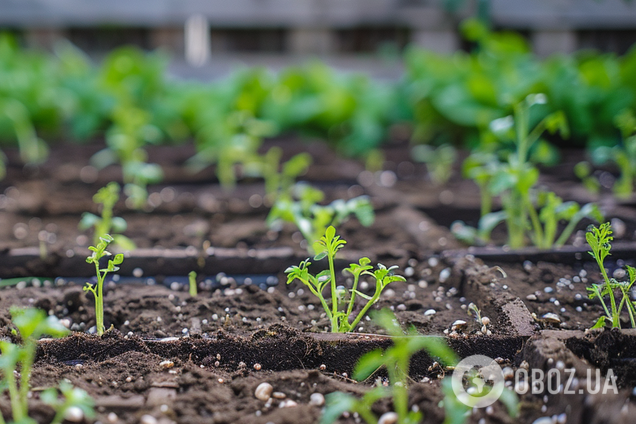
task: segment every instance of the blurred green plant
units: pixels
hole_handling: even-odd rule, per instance
[[[108,185],[100,189],[93,197],[93,202],[97,204],[101,205],[101,217],[88,212],[83,213],[78,227],[82,230],[93,228],[93,244],[96,245],[100,242],[100,235],[125,232],[127,228],[127,223],[124,218],[113,216],[113,209],[120,196],[120,187],[118,183],[111,181]],[[113,234],[113,244],[124,250],[134,250],[136,247],[135,243],[127,237],[120,234]]]
[[[482,215],[476,230],[459,223],[453,224],[453,230],[457,237],[473,244],[488,241],[492,231],[500,222],[505,222],[506,226],[509,246],[515,249],[525,246],[527,235],[534,246],[545,249],[562,246],[569,238],[582,218],[590,218],[599,221],[603,219],[599,209],[593,204],[587,204],[582,207],[574,202],[565,202],[553,193],[536,189],[540,171],[533,163],[531,154],[545,132],[553,134],[558,132],[566,138],[570,132],[564,113],[559,111],[549,114],[533,125],[531,112],[533,107],[547,104],[547,97],[543,94],[532,94],[514,106],[514,114],[491,122],[490,127],[493,136],[504,141],[513,141],[515,148],[508,156],[506,161],[498,161],[496,154],[479,154],[472,158],[468,158],[464,166],[464,174],[474,180],[482,192]],[[490,211],[493,197],[501,198],[502,210],[495,212]],[[568,223],[558,236],[558,223],[563,220]],[[539,157],[550,156],[539,149]]]
[[[435,148],[429,145],[416,145],[411,151],[411,156],[415,161],[425,163],[427,167],[429,178],[437,185],[443,185],[449,180],[452,175],[452,168],[457,159],[457,151],[452,145],[444,144]]]
[[[336,392],[327,395],[326,404],[320,424],[332,424],[345,412],[357,412],[364,421],[369,424],[377,423],[378,419],[372,411],[372,407],[379,399],[391,397],[398,424],[412,424],[421,422],[423,418],[421,410],[409,409],[409,370],[412,356],[423,349],[443,367],[453,367],[459,362],[455,352],[449,348],[445,340],[440,337],[419,335],[412,326],[405,335],[400,327],[394,314],[385,308],[373,316],[374,322],[379,325],[392,337],[393,345],[386,349],[377,349],[362,356],[354,369],[352,377],[359,381],[367,380],[381,369],[387,370],[390,385],[386,387],[379,385],[366,392],[361,399],[346,393]],[[442,380],[444,398],[443,402],[446,414],[444,424],[461,424],[466,422],[470,408],[458,400],[451,386],[451,378],[447,377]],[[511,417],[516,417],[518,410],[518,400],[514,392],[507,389],[501,399],[506,406]]]
[[[621,133],[622,138],[622,142],[613,146],[601,146],[593,148],[590,155],[596,165],[603,165],[612,161],[618,167],[619,175],[613,186],[613,191],[617,197],[624,199],[630,198],[634,192],[634,183],[636,180],[636,118],[632,109],[626,109],[616,116],[615,122]]]
[[[56,338],[60,338],[68,334],[69,330],[61,324],[55,316],[48,316],[44,311],[34,308],[21,309],[17,308],[11,308],[12,321],[18,331],[13,330],[15,336],[19,336],[22,341],[21,345],[5,340],[0,341],[0,369],[2,373],[2,381],[0,392],[8,391],[11,405],[11,412],[14,424],[29,424],[37,422],[28,416],[28,402],[30,391],[30,379],[37,348],[37,340],[44,335]],[[50,389],[42,393],[41,397],[44,402],[54,407],[58,421],[53,421],[60,423],[70,407],[77,407],[82,408],[88,418],[93,416],[92,401],[84,391],[79,389],[72,389],[69,383],[61,382],[60,386],[66,399],[63,403],[49,403],[51,390],[56,391],[56,389]],[[4,423],[4,418],[0,413],[0,423]],[[19,375],[19,384],[15,377]]]
[[[326,205],[319,204],[325,197],[324,192],[305,183],[298,183],[291,187],[291,194],[281,193],[276,200],[267,218],[267,222],[270,227],[275,227],[277,223],[288,222],[294,224],[303,236],[307,244],[306,248],[312,254],[322,249],[317,241],[325,232],[329,226],[338,226],[347,221],[351,215],[355,216],[362,225],[368,227],[374,223],[375,215],[372,204],[367,196],[359,196],[348,200],[338,199]]]

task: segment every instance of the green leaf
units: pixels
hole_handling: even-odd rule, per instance
[[[313,161],[311,155],[307,153],[301,153],[296,155],[291,158],[283,165],[282,172],[286,177],[295,178],[299,176],[304,173],[312,162]]]
[[[78,223],[78,228],[82,230],[87,230],[87,229],[95,227],[97,224],[101,222],[101,218],[91,213],[85,212],[84,214],[83,212],[79,225]]]
[[[606,316],[601,316],[596,322],[590,329],[592,330],[597,329],[604,328],[606,324]]]
[[[127,227],[127,223],[124,218],[118,217],[113,217],[111,221],[113,231],[119,233],[126,231]]]
[[[480,238],[487,240],[490,238],[490,235],[496,226],[503,222],[508,218],[508,213],[504,210],[501,211],[488,213],[480,218],[478,226],[478,233]]]
[[[362,381],[367,379],[381,367],[386,364],[385,352],[381,349],[377,349],[363,355],[355,366],[352,376],[355,380]]]
[[[322,251],[324,252],[321,252],[316,255],[315,255],[313,259],[317,261],[324,259],[327,255],[328,254],[327,251]]]
[[[137,247],[135,243],[129,238],[120,234],[117,234],[113,236],[115,246],[117,246],[119,250],[127,251],[131,251],[136,249]]]
[[[354,410],[359,400],[350,394],[339,392],[334,392],[326,395],[326,405],[319,424],[331,424],[337,421],[343,413]]]

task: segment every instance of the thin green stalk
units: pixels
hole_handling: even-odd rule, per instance
[[[592,287],[596,296],[600,301],[607,317],[611,317],[611,313],[610,313],[604,300],[600,290],[599,290],[598,286],[594,285]]]
[[[17,386],[13,370],[5,370],[5,378],[7,382],[10,397],[10,401],[12,412],[14,422],[19,422],[23,420],[26,416],[25,409],[21,403],[20,395]]]
[[[64,420],[64,414],[69,405],[68,406],[68,401],[61,406],[57,408],[57,411],[52,421],[51,420],[51,424],[61,424]]]
[[[481,215],[482,217],[486,215],[492,211],[492,197],[489,192],[485,184],[484,186],[480,186],[481,204]]]
[[[511,194],[502,198],[504,207],[507,213],[506,221],[509,240],[509,246],[514,249],[521,248],[524,244],[526,213],[522,203],[519,199],[513,199],[512,192]]]
[[[620,312],[622,312],[622,310],[625,304],[626,299],[626,294],[622,288],[621,287],[621,292],[623,296],[620,303],[618,307],[618,313],[620,317]],[[630,316],[630,320],[632,324],[632,328],[633,327],[634,319],[631,310],[630,311],[628,307],[628,312]]]
[[[28,395],[30,388],[30,376],[36,350],[35,342],[29,338],[24,342],[25,346],[23,347],[24,357],[21,363],[21,373],[19,393],[20,403],[22,404],[24,416],[28,416]]]
[[[610,288],[609,293],[610,293],[610,297],[612,312],[612,328],[620,328],[620,322],[617,309],[616,302],[614,296],[613,290],[611,288],[610,281],[604,266],[602,262],[599,261],[598,255],[595,255],[595,258],[600,269],[606,285]]]
[[[545,247],[543,232],[539,218],[539,217],[529,196],[526,192],[522,197],[526,206],[526,209],[530,218],[532,225],[534,234],[536,238],[535,243],[538,247],[548,248],[549,246]]]
[[[634,310],[634,306],[632,302],[629,299],[629,295],[627,294],[628,295],[623,295],[628,299],[627,302],[628,307],[627,307],[629,315],[630,315],[630,322],[632,326],[632,328],[636,328],[636,321],[634,317],[634,315],[636,312],[636,310]]]
[[[565,228],[557,240],[554,244],[555,247],[562,247],[567,241],[575,229],[578,222],[579,221],[570,220]]]
[[[518,162],[519,166],[526,162],[526,155],[528,147],[527,144],[528,139],[527,138],[529,122],[528,113],[526,109],[521,107],[521,103],[514,106],[515,118],[515,125],[518,149],[517,150],[518,158]]]
[[[331,280],[330,283],[331,287],[332,303],[332,332],[338,332],[337,314],[338,310],[337,311],[338,304],[337,300],[336,283],[335,271],[334,262],[334,255],[331,251],[330,247],[328,247],[328,258],[331,276]]]
[[[408,392],[403,379],[399,378],[400,370],[403,362],[398,359],[395,364],[389,364],[387,367],[387,371],[389,375],[389,379],[392,387],[394,408],[398,416],[399,422],[402,423],[408,412]],[[408,368],[408,361],[407,366]]]
[[[380,297],[381,291],[379,288],[379,283],[375,283],[377,284],[375,293],[374,294],[372,298],[367,303],[363,308],[351,325],[351,329],[355,330],[356,327],[362,318],[370,308],[378,299]]]
[[[96,317],[96,325],[97,335],[99,336],[103,335],[104,331],[103,316],[103,286],[105,275],[100,271],[99,267],[99,263],[100,262],[96,261],[95,266],[98,279],[96,291],[93,291],[96,299],[96,305],[95,309]]]
[[[314,289],[310,283],[304,280],[301,280],[310,290],[314,295],[318,297],[320,301],[323,308],[327,314],[329,320],[332,321],[332,316],[331,311],[330,311],[326,301],[320,292]]]
[[[346,314],[346,319],[348,323],[348,318],[352,312],[356,295],[356,291],[359,279],[359,274],[355,274],[357,275],[354,275],[354,280],[351,293],[351,297],[349,303]]]
[[[378,422],[377,418],[375,416],[371,411],[370,409],[366,408],[361,408],[356,411],[362,418],[365,423],[370,424],[377,424]]]

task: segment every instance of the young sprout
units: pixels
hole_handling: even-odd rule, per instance
[[[490,318],[481,315],[481,311],[475,304],[471,302],[468,306],[468,314],[470,315],[472,314],[477,322],[481,327],[481,332],[486,335],[488,335],[489,331],[487,327],[490,323]]]
[[[87,212],[83,214],[78,227],[83,230],[94,228],[93,244],[97,245],[102,234],[111,234],[113,231],[117,233],[124,232],[127,228],[127,223],[123,218],[113,216],[113,208],[119,199],[120,189],[119,183],[111,182],[101,189],[93,196],[93,201],[97,204],[101,205],[101,217],[95,215]],[[134,242],[128,238],[120,234],[113,235],[114,243],[124,250],[132,250],[136,248]]]
[[[353,378],[359,381],[365,380],[372,376],[381,368],[385,369],[389,377],[390,387],[379,386],[370,390],[360,399],[346,393],[335,392],[326,396],[326,406],[320,424],[330,424],[334,422],[346,411],[357,412],[366,423],[377,423],[378,419],[372,411],[373,405],[381,398],[392,397],[393,404],[398,424],[414,424],[422,421],[422,412],[409,410],[408,400],[409,368],[411,357],[420,350],[425,349],[429,354],[448,366],[453,366],[458,362],[455,354],[441,337],[426,337],[419,335],[413,328],[405,335],[397,323],[395,315],[385,308],[374,315],[373,320],[385,329],[389,335],[393,336],[393,345],[386,349],[377,349],[362,356],[354,369]]]
[[[361,196],[347,200],[338,199],[327,205],[318,204],[324,199],[324,193],[320,190],[305,184],[297,183],[292,190],[293,196],[279,196],[272,208],[267,218],[268,224],[272,226],[277,222],[283,221],[295,224],[305,239],[308,251],[314,254],[322,249],[316,241],[324,234],[328,226],[337,226],[348,220],[349,216],[354,215],[364,227],[372,225],[375,218],[373,207],[367,196]]]
[[[552,156],[547,143],[540,138],[545,131],[554,134],[558,132],[564,137],[568,138],[569,128],[563,111],[551,113],[531,128],[530,112],[533,106],[545,104],[548,100],[544,94],[531,94],[523,101],[514,106],[514,114],[491,122],[490,129],[493,137],[506,141],[514,140],[515,151],[509,155],[507,161],[500,161],[495,154],[484,153],[472,155],[464,162],[464,173],[480,187],[482,201],[482,215],[476,230],[459,221],[452,225],[452,229],[457,238],[471,244],[483,244],[487,243],[494,228],[501,223],[505,223],[508,236],[508,245],[515,250],[526,245],[528,238],[535,247],[543,249],[563,246],[567,241],[582,219],[589,218],[599,222],[604,219],[595,204],[580,205],[574,202],[565,202],[554,193],[536,189],[540,170],[533,164],[537,162],[547,163]],[[502,206],[502,211],[491,212],[493,198],[499,196]],[[559,234],[558,229],[560,221],[566,221],[566,226]]]
[[[8,389],[13,419],[14,423],[27,422],[28,418],[28,401],[30,386],[31,369],[34,361],[37,347],[37,340],[44,335],[60,338],[69,333],[68,329],[63,326],[55,316],[48,316],[44,311],[33,308],[23,309],[11,308],[12,320],[18,331],[23,343],[22,345],[17,345],[5,340],[0,341],[0,368],[3,377],[0,392],[1,393]],[[15,376],[20,378],[19,387]],[[0,413],[0,422],[4,421]]]
[[[353,263],[345,270],[353,276],[354,280],[348,302],[346,300],[346,291],[337,289],[336,274],[334,262],[336,254],[347,242],[337,235],[334,226],[329,226],[318,242],[321,249],[314,259],[319,261],[327,256],[329,268],[315,275],[311,274],[308,269],[311,263],[308,259],[301,262],[299,266],[292,266],[285,270],[287,277],[287,284],[299,280],[308,287],[311,292],[319,299],[331,324],[332,332],[349,332],[354,330],[373,304],[377,302],[382,292],[387,285],[396,281],[406,281],[404,277],[392,274],[397,266],[388,268],[380,263],[374,271],[368,258],[361,258],[357,264]],[[369,296],[357,290],[359,280],[362,275],[372,277],[375,282],[375,291],[373,295]],[[363,308],[356,314],[352,314],[357,295],[367,301]],[[331,308],[322,293],[326,286],[330,286],[331,296]],[[341,304],[347,307],[340,308]],[[353,317],[353,321],[349,320]]]
[[[429,177],[434,184],[439,185],[443,185],[449,180],[452,175],[452,168],[457,158],[457,154],[456,150],[452,145],[444,144],[434,148],[429,145],[423,144],[414,147],[411,152],[411,155],[415,161],[425,163],[427,167]]]
[[[52,407],[57,412],[50,424],[60,424],[65,420],[75,422],[80,418],[86,418],[91,419],[95,416],[93,399],[82,389],[74,387],[66,379],[59,382],[59,391],[62,395],[62,399],[58,398],[58,388],[51,388],[44,390],[40,396],[41,400],[46,404]]]
[[[93,293],[95,300],[96,326],[97,333],[100,337],[105,331],[103,320],[103,287],[106,276],[110,272],[115,272],[119,270],[118,266],[124,261],[124,254],[116,254],[113,259],[108,259],[108,267],[102,268],[100,264],[100,260],[113,255],[105,249],[113,242],[113,238],[106,233],[100,240],[97,246],[88,246],[92,252],[91,256],[87,256],[86,263],[94,263],[97,279],[97,285],[92,285],[87,282],[83,289],[84,291]]]
[[[197,280],[197,274],[195,271],[191,271],[188,275],[189,279],[189,292],[190,296],[195,297],[197,296],[197,283],[196,278]]]
[[[603,308],[605,314],[600,317],[590,329],[603,328],[608,319],[611,323],[612,328],[621,328],[620,317],[623,308],[626,307],[629,315],[632,328],[636,328],[636,308],[633,301],[631,301],[630,296],[631,289],[636,281],[636,269],[626,265],[625,269],[629,277],[629,281],[618,282],[614,277],[610,279],[604,266],[604,259],[610,254],[612,237],[612,231],[610,223],[602,223],[600,227],[590,226],[586,235],[586,240],[593,251],[587,252],[595,259],[603,277],[603,281],[599,284],[593,284],[587,291],[590,299],[599,299]],[[609,298],[610,307],[606,304],[605,298]],[[620,303],[617,302],[617,296],[621,298]]]

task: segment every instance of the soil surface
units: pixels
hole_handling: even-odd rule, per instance
[[[131,211],[122,200],[114,212],[128,221],[127,235],[142,249],[123,263],[120,282],[106,285],[105,324],[114,328],[102,338],[89,334],[95,323],[93,299],[81,289],[93,269],[83,261],[93,234],[76,229],[82,212],[98,212],[92,202],[93,193],[109,182],[122,180],[117,166],[97,171],[89,165],[90,156],[103,147],[97,143],[81,147],[62,144],[52,149],[51,159],[39,167],[21,167],[10,149],[7,178],[0,183],[0,241],[2,278],[36,276],[49,277],[33,284],[30,277],[0,291],[0,336],[11,338],[10,306],[36,306],[61,319],[75,334],[63,340],[41,342],[33,374],[31,414],[39,423],[49,423],[54,412],[39,401],[38,392],[66,378],[96,399],[97,420],[102,423],[316,423],[323,409],[316,395],[342,391],[360,396],[374,384],[387,382],[382,371],[365,383],[350,380],[351,370],[362,352],[390,345],[388,339],[368,335],[384,332],[366,318],[347,342],[334,341],[326,334],[330,325],[318,300],[298,282],[286,285],[283,270],[307,257],[301,234],[290,226],[272,229],[264,224],[268,211],[262,181],[242,177],[233,191],[220,188],[212,166],[194,175],[184,170],[184,162],[195,153],[190,146],[149,148],[149,161],[160,163],[166,176],[162,184],[149,186],[150,204],[145,212]],[[376,211],[376,222],[367,230],[353,219],[338,228],[348,243],[337,264],[338,270],[365,255],[388,266],[397,264],[407,283],[392,282],[373,309],[391,308],[404,328],[412,325],[420,334],[445,336],[460,357],[483,353],[516,370],[529,366],[548,370],[560,362],[575,369],[582,380],[587,369],[621,370],[618,396],[523,394],[520,419],[511,419],[500,402],[489,409],[473,409],[468,418],[468,423],[532,423],[541,416],[560,423],[628,423],[636,408],[630,396],[636,380],[633,352],[635,336],[628,331],[574,332],[589,328],[602,312],[599,302],[587,299],[586,287],[601,280],[597,267],[586,257],[574,255],[574,261],[528,260],[502,249],[500,259],[480,259],[453,237],[448,228],[457,219],[474,226],[479,216],[479,192],[474,184],[459,178],[459,168],[445,186],[435,186],[427,177],[425,165],[411,162],[407,145],[397,142],[385,148],[385,170],[369,173],[359,161],[340,159],[322,143],[301,144],[293,138],[269,141],[264,148],[282,146],[285,158],[309,150],[315,161],[303,179],[326,192],[327,201],[369,195]],[[636,209],[632,200],[615,201],[606,187],[598,197],[583,191],[566,166],[546,171],[541,181],[567,200],[598,201],[615,227],[618,242],[633,243],[636,238]],[[450,371],[433,365],[431,357],[419,355],[411,368],[409,407],[422,411],[426,423],[441,423],[444,419],[440,378]],[[193,268],[199,272],[200,294],[193,298],[186,292],[184,275]],[[269,382],[278,393],[269,403],[256,399],[253,391],[261,382]],[[620,266],[633,263],[634,255],[609,257],[608,270],[620,280]],[[466,311],[473,302],[490,321],[484,336],[481,323]],[[389,400],[381,400],[372,409],[378,416],[393,409]],[[569,242],[582,248],[586,221]],[[359,416],[343,415],[339,422],[359,423]],[[8,399],[1,398],[0,410],[9,417]],[[496,228],[493,240],[503,243],[503,233]],[[361,291],[370,295],[373,288],[362,285]],[[546,313],[556,314],[558,321],[546,319]],[[341,284],[351,284],[341,274]],[[581,155],[571,154],[575,164]]]

